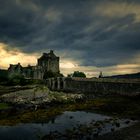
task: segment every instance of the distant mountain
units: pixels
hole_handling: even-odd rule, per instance
[[[105,78],[122,78],[131,79],[135,79],[140,78],[140,72],[138,73],[128,74],[120,75],[116,75],[104,77]]]

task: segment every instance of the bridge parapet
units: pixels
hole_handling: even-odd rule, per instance
[[[56,91],[65,90],[66,86],[65,88],[66,82],[66,78],[64,77],[58,77],[56,78],[51,78],[47,79],[47,83],[48,87],[52,90],[58,90]]]
[[[106,94],[115,94],[128,95],[132,96],[136,95],[140,95],[140,82],[138,81],[128,80],[126,79],[125,83],[123,78],[123,80],[118,79],[98,79],[78,78],[60,77],[56,78],[52,78],[48,79],[48,80],[47,84],[50,89],[50,90],[63,91],[69,92],[84,93],[92,93],[97,94],[95,93]]]

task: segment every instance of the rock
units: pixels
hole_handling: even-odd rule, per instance
[[[73,116],[68,117],[71,119],[73,119]]]
[[[131,122],[128,120],[124,122],[127,124],[129,124]]]
[[[116,127],[120,127],[120,123],[118,122],[115,123]]]
[[[111,131],[114,132],[115,130],[115,128],[111,128]]]

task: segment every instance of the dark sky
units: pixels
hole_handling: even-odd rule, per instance
[[[7,64],[22,60],[24,55],[26,61],[24,64],[30,63],[29,56],[31,56],[31,62],[43,52],[47,52],[51,49],[55,50],[56,54],[61,57],[61,70],[66,74],[75,70],[85,71],[90,76],[96,76],[101,70],[106,75],[139,72],[140,68],[140,0],[0,0],[0,49],[1,51],[0,55],[1,67],[8,67]]]

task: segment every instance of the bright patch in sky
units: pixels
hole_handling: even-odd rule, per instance
[[[77,66],[77,64],[73,64],[72,62],[61,62],[60,65],[61,69],[62,68],[68,69],[73,68]]]
[[[36,63],[38,54],[34,53],[35,54],[28,54],[24,53],[19,50],[15,49],[11,50],[8,50],[8,46],[2,43],[0,43],[0,68],[5,68],[9,67],[9,64],[16,64],[20,62],[23,66],[27,66],[28,64],[35,65]]]

